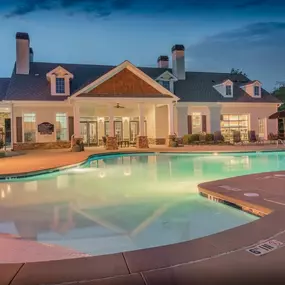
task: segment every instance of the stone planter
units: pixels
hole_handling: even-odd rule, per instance
[[[137,136],[136,147],[139,148],[149,148],[148,141],[148,140],[147,136]]]
[[[72,152],[81,152],[81,146],[77,144],[76,144],[72,146]]]
[[[167,139],[166,140],[166,145],[169,147],[178,147],[178,142],[176,140],[176,136],[174,135],[169,135]]]
[[[108,136],[107,138],[106,136],[106,147],[105,145],[106,150],[117,150],[118,148],[117,138],[116,137],[112,137]]]

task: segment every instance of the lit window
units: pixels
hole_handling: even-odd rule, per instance
[[[232,86],[230,85],[226,85],[226,96],[231,96],[232,94]]]
[[[68,139],[67,119],[67,115],[64,113],[56,113],[56,137],[57,141],[67,141]]]
[[[258,86],[254,86],[254,96],[260,96],[260,87]]]
[[[64,94],[65,92],[65,78],[56,78],[56,93],[59,94]]]
[[[168,90],[170,90],[170,81],[161,80],[160,83],[162,86]]]
[[[24,138],[24,142],[36,142],[36,114],[34,113],[25,113],[27,114],[23,114],[23,128]]]
[[[202,130],[202,118],[201,113],[193,113],[192,116],[192,132],[193,134],[200,133]]]

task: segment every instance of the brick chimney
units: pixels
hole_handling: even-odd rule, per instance
[[[16,37],[16,74],[21,74],[25,75],[29,74],[30,66],[30,42],[29,35],[26,33],[17,32]]]
[[[157,60],[158,66],[160,68],[169,68],[169,57],[167,56],[160,55],[162,56],[159,56]]]
[[[184,45],[174,45],[172,48],[172,73],[180,80],[184,80],[186,79],[185,68],[185,49]]]

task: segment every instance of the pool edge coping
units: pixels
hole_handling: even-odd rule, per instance
[[[129,269],[129,260],[125,257],[129,255],[129,254],[133,255],[139,252],[142,253],[143,251],[148,252],[153,252],[157,250],[165,249],[179,245],[184,244],[182,245],[197,244],[202,240],[205,242],[210,240],[213,236],[220,235],[225,235],[231,231],[235,231],[243,229],[242,227],[251,225],[259,220],[253,222],[221,232],[208,236],[176,244],[169,245],[152,248],[125,252],[121,252],[116,254],[110,254],[107,256],[111,257],[114,255],[120,255],[124,258],[124,262],[129,270],[128,276],[136,273],[145,272],[156,270],[160,270],[166,268],[179,265],[172,265],[168,266],[156,267],[152,269],[146,268],[141,270],[137,270]],[[158,153],[166,153],[181,154],[182,152],[177,153],[173,152],[145,151],[144,152],[134,151],[130,152],[126,151],[127,152],[111,152],[95,154],[90,155],[85,159],[75,164],[60,167],[56,168],[48,169],[48,173],[51,173],[71,168],[77,167],[86,163],[87,163],[90,158],[99,156],[97,157],[112,155],[128,154],[151,153],[155,154]],[[216,193],[212,191],[205,189],[201,185],[212,182],[214,181],[209,182],[201,183],[197,185],[199,193],[204,193],[208,195],[214,194],[212,196],[216,202],[222,202],[218,200],[222,200],[231,203],[237,202],[236,206],[242,206],[247,207],[250,205],[242,205],[246,201],[234,201],[229,197],[226,196],[222,197]],[[60,260],[50,260],[33,262],[21,263],[24,264],[30,264],[35,265],[39,263],[49,265],[47,264],[59,262],[62,263],[69,261],[71,259],[64,259]],[[261,216],[272,216],[276,211],[273,209],[266,209],[267,213],[263,212]],[[38,173],[38,171],[28,172],[31,173],[30,177],[35,176],[41,175],[45,173]],[[16,279],[19,272],[21,272],[24,266],[23,265],[13,278]],[[186,264],[194,261],[185,261],[180,264]],[[237,176],[239,177],[250,176],[257,174],[250,174],[248,175]],[[262,151],[248,151],[251,153],[258,153]],[[91,256],[89,257],[83,257],[85,259],[90,259],[95,258]],[[238,151],[234,153],[246,153],[246,151]],[[74,261],[83,259],[81,257],[73,259]],[[232,250],[238,250],[238,248],[231,246]],[[259,205],[251,204],[252,208],[253,208]],[[96,256],[98,259],[106,255]],[[70,282],[81,281],[79,280],[75,280],[73,281],[67,281]],[[216,254],[219,255],[219,251],[218,248]],[[216,257],[212,255],[208,257],[211,258]],[[118,275],[112,275],[111,277],[120,276]],[[190,153],[192,152],[184,152],[184,154]],[[5,263],[0,264],[0,268]],[[40,172],[47,171],[45,170],[41,170]],[[265,173],[274,173],[274,171],[270,172]],[[226,151],[222,153],[230,153]],[[254,244],[258,244],[259,240]],[[280,152],[278,151],[270,151],[273,152]],[[16,265],[16,262],[11,264]],[[219,181],[225,180],[224,178]],[[231,179],[230,177],[225,179]],[[255,208],[253,211],[257,211]],[[252,211],[251,214],[255,214]],[[18,176],[20,174],[15,174]],[[247,245],[251,246],[252,244]],[[213,153],[212,151],[209,153]],[[17,263],[20,264],[21,262]]]

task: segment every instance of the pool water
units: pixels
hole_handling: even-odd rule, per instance
[[[98,255],[158,246],[181,242],[205,236],[254,221],[257,217],[225,205],[210,201],[202,197],[198,193],[197,185],[202,182],[229,177],[246,174],[285,169],[285,152],[268,152],[266,153],[210,154],[141,154],[104,156],[97,159],[91,159],[83,166],[52,174],[48,174],[22,179],[12,180],[0,183],[0,233],[6,233],[18,235],[25,239],[58,245],[92,255]]]

